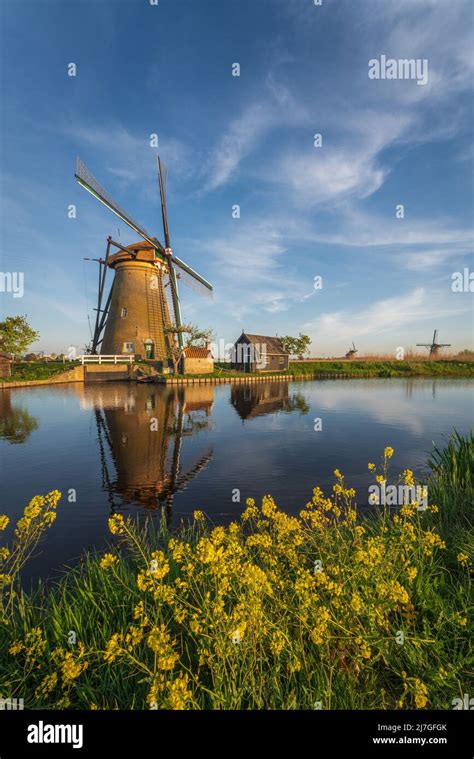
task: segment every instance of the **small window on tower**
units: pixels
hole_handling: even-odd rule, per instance
[[[133,354],[134,352],[134,343],[132,342],[125,342],[123,345],[123,351],[125,354],[130,353],[128,354]]]
[[[126,307],[122,307],[121,312],[121,316],[122,318],[126,318],[128,314],[128,309]]]

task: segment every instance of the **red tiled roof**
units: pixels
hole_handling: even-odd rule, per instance
[[[190,346],[184,349],[184,353],[186,358],[205,358],[207,359],[210,355],[210,351],[207,347]]]

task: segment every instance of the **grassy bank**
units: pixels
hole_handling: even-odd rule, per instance
[[[12,367],[12,373],[10,377],[2,377],[0,381],[4,382],[44,380],[48,379],[62,372],[73,368],[79,364],[72,362],[63,363],[62,361],[55,362],[51,361],[49,362],[24,362],[14,363]]]
[[[0,695],[24,698],[26,708],[125,709],[167,708],[216,709],[356,709],[453,708],[453,700],[469,692],[472,667],[468,629],[472,559],[473,440],[454,438],[444,451],[433,451],[433,474],[428,484],[429,508],[406,504],[392,514],[382,507],[362,520],[354,503],[354,493],[337,469],[332,492],[326,497],[318,487],[297,517],[290,517],[267,495],[260,505],[248,500],[238,520],[225,527],[213,527],[202,512],[195,512],[193,523],[171,534],[165,526],[146,529],[116,513],[108,522],[113,541],[103,556],[88,555],[58,583],[33,595],[22,594],[16,583],[22,564],[54,518],[60,493],[34,499],[19,522],[10,556],[3,550],[3,622],[0,626]],[[387,447],[378,466],[368,464],[376,478],[411,486],[414,477],[408,469],[394,478],[393,450]],[[6,528],[6,518],[0,518],[0,528]]]
[[[319,375],[347,374],[352,376],[393,377],[474,377],[474,362],[455,360],[426,361],[316,361],[290,362],[289,372],[294,376],[306,375],[308,376]]]

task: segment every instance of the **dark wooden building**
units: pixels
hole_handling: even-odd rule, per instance
[[[248,372],[271,372],[288,370],[289,364],[289,354],[278,337],[274,337],[250,334],[243,332],[234,345],[233,353],[231,361],[231,368],[237,371]]]
[[[290,403],[289,394],[289,382],[280,380],[274,381],[269,380],[268,382],[245,383],[231,384],[231,396],[230,401],[239,416],[243,421],[257,417],[275,413],[288,408]]]

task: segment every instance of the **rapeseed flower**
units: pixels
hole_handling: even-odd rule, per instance
[[[118,557],[110,553],[106,553],[101,559],[99,565],[101,569],[107,569],[111,566],[112,566],[118,562]]]

